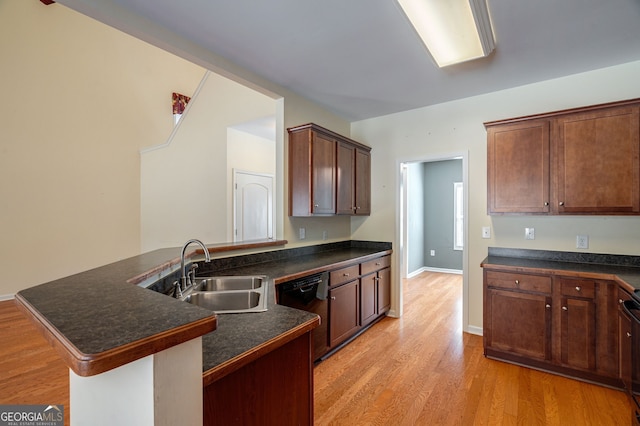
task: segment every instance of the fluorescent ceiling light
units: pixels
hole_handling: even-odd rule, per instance
[[[399,4],[432,55],[439,67],[442,67],[487,56],[494,50],[495,44],[487,7],[486,0],[397,0]]]

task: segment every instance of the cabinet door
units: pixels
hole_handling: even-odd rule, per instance
[[[632,319],[622,310],[620,310],[618,319],[619,323],[619,377],[623,382],[625,390],[630,394],[632,386],[632,342],[631,338],[632,326]]]
[[[377,298],[377,287],[378,277],[376,272],[368,275],[361,277],[361,324],[364,326],[370,323],[376,318],[378,313]]]
[[[344,214],[351,215],[355,213],[355,150],[353,146],[339,141],[337,148],[337,197],[336,210],[337,214]]]
[[[390,309],[391,301],[391,275],[390,268],[385,268],[378,272],[378,315],[382,314]]]
[[[638,107],[623,107],[571,115],[556,120],[555,129],[555,152],[557,181],[554,208],[560,213],[570,214],[574,213],[627,214],[640,212],[640,163],[639,154],[640,148],[639,127],[640,123]]]
[[[335,191],[336,179],[335,175],[336,145],[335,141],[317,132],[313,132],[312,147],[312,214],[335,214],[336,210],[335,201]]]
[[[333,347],[350,337],[360,328],[359,295],[359,280],[356,280],[329,290],[329,334],[330,346]]]
[[[488,214],[517,213],[546,213],[550,212],[549,203],[549,192],[550,188],[549,171],[549,164],[550,160],[549,149],[550,125],[548,120],[538,120],[528,122],[490,127],[487,131],[488,141],[487,149],[488,157]]]
[[[360,149],[356,149],[355,154],[355,215],[370,215],[371,211],[371,161],[370,152]]]
[[[561,337],[560,341],[561,351],[561,363],[570,367],[594,371],[596,366],[595,317],[595,304],[593,300],[589,299],[580,299],[567,297],[563,297],[561,303]]]
[[[486,304],[484,333],[485,347],[534,359],[546,361],[550,360],[551,356],[550,344],[551,322],[551,297],[540,294],[530,294],[489,288],[486,292]]]

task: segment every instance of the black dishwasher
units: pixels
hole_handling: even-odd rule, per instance
[[[329,348],[328,343],[327,327],[328,321],[328,303],[327,299],[328,291],[328,282],[329,274],[327,272],[317,274],[304,277],[277,285],[278,300],[278,304],[314,313],[320,316],[320,325],[313,330],[314,350],[314,355],[313,359],[317,360],[327,353]]]

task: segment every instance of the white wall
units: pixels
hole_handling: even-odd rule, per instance
[[[479,265],[486,256],[488,246],[575,251],[575,238],[578,233],[588,234],[591,238],[589,252],[640,255],[640,217],[535,217],[531,216],[515,217],[488,216],[486,212],[486,135],[483,122],[618,100],[640,97],[638,78],[640,74],[640,61],[627,64],[474,97],[400,113],[352,123],[352,137],[372,146],[372,198],[372,217],[353,229],[353,239],[391,240],[396,248],[401,246],[396,230],[399,177],[399,162],[454,152],[469,151],[468,219],[468,261],[465,279],[468,290],[468,314],[470,327],[482,328],[482,271]],[[524,227],[536,227],[536,240],[524,241]],[[492,239],[481,239],[482,226],[492,226]],[[396,288],[399,284],[395,272],[393,284]]]
[[[172,129],[171,94],[174,90],[190,95],[203,75],[204,69],[77,13],[57,3],[47,6],[38,1],[0,1],[0,51],[2,55],[0,119],[0,262],[3,271],[0,280],[0,299],[22,289],[140,253],[140,219],[139,148],[165,141]]]

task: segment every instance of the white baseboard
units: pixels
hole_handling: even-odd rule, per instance
[[[474,326],[468,325],[466,331],[467,332],[471,334],[482,336],[483,334],[483,328],[481,327]]]
[[[452,269],[439,268],[427,267],[426,266],[420,268],[415,271],[412,272],[407,275],[407,278],[411,278],[416,276],[423,272],[432,272],[445,273],[462,275],[464,271],[460,270]]]
[[[0,295],[0,302],[3,301],[11,300],[15,298],[15,295],[13,294],[7,294],[3,295]]]

